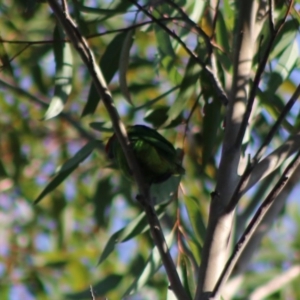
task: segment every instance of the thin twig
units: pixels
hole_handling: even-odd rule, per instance
[[[18,95],[26,98],[30,101],[39,105],[45,108],[48,108],[49,104],[50,101],[45,98],[46,97],[41,96],[37,96],[20,87],[16,84],[11,82],[9,79],[3,78],[3,75],[1,79],[0,77],[0,86],[2,86],[6,89],[9,90],[9,93],[14,93]],[[77,130],[81,137],[91,141],[96,139],[96,137],[90,133],[85,130],[79,123],[79,122],[68,114],[68,113],[63,112],[58,115],[58,118],[61,118],[70,124]],[[103,150],[103,146],[101,149]]]
[[[219,299],[220,294],[232,271],[239,257],[264,216],[274,202],[276,198],[281,191],[284,187],[300,163],[300,152],[299,150],[294,158],[286,168],[283,173],[281,177],[276,184],[272,190],[268,195],[264,201],[260,206],[243,234],[235,246],[232,254],[228,260],[218,281],[211,295],[210,300]]]
[[[210,67],[205,64],[198,56],[195,52],[188,48],[187,46],[182,40],[175,32],[170,29],[157,18],[155,17],[137,2],[134,0],[128,0],[131,2],[141,10],[146,15],[156,23],[173,38],[178,42],[189,55],[191,57],[201,66],[206,73],[213,84],[219,99],[226,106],[228,102],[228,98],[217,76]]]
[[[10,58],[9,59],[10,63],[11,62],[17,57],[21,54],[29,47],[30,47],[30,44],[27,44],[26,46],[16,53]],[[1,68],[5,68],[5,65],[2,65]]]
[[[150,20],[146,21],[135,24],[129,26],[124,28],[120,28],[111,30],[107,30],[99,33],[94,33],[86,36],[85,39],[90,40],[88,39],[96,38],[100,36],[116,33],[122,32],[126,32],[129,30],[141,27],[145,25],[152,24],[154,20]],[[33,41],[23,40],[10,40],[4,39],[0,37],[0,43],[15,44],[27,44],[32,45],[47,44],[52,44],[57,42],[70,43],[71,41],[67,39],[63,39],[43,40],[37,40]],[[173,18],[164,18],[158,19],[162,22],[175,21],[181,21],[181,19],[179,18],[175,18],[171,17]]]
[[[192,20],[189,17],[183,10],[179,5],[172,0],[166,0],[167,3],[178,11],[181,15],[184,21],[188,24],[193,28],[194,28],[199,35],[200,36],[204,39],[209,55],[212,53],[212,49],[213,49],[210,38],[202,29],[201,27]]]
[[[57,18],[66,32],[75,48],[80,55],[82,60],[87,67],[92,77],[93,81],[98,93],[101,97],[112,122],[114,130],[125,156],[139,190],[139,200],[143,206],[150,226],[150,230],[155,244],[159,251],[167,273],[171,286],[171,288],[178,299],[189,299],[187,294],[182,285],[166,243],[159,221],[152,204],[149,187],[145,182],[137,161],[130,146],[130,144],[125,127],[121,120],[114,104],[109,90],[103,76],[86,41],[73,21],[67,11],[63,12],[56,0],[47,0]]]

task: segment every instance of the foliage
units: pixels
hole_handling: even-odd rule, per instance
[[[299,148],[299,105],[296,101],[299,95],[299,15],[297,5],[289,1],[246,1],[244,7],[230,1],[169,0],[165,1],[94,1],[74,0],[67,3],[71,16],[86,39],[111,93],[116,108],[124,125],[143,124],[155,128],[179,150],[183,148],[183,165],[186,171],[182,178],[172,177],[164,183],[151,185],[151,194],[155,199],[155,211],[160,222],[175,265],[188,299],[206,299],[202,292],[213,290],[231,252],[260,205],[278,181]],[[1,42],[0,47],[1,68],[0,87],[1,126],[0,151],[0,252],[0,299],[101,299],[122,299],[175,299],[165,270],[171,265],[162,264],[147,213],[137,196],[140,186],[127,181],[106,157],[104,146],[116,128],[116,121],[107,110],[106,100],[101,96],[90,71],[49,4],[56,1],[4,1],[0,5]],[[285,200],[297,198],[299,173],[297,169],[263,219],[236,264],[227,285],[220,291],[225,299],[299,299],[299,290],[293,278],[299,274],[299,203]],[[295,271],[288,282],[277,286],[262,298],[257,298],[259,288],[289,269]],[[214,265],[207,249],[215,247],[213,241],[224,247],[219,256],[211,277],[205,266]],[[241,177],[244,182],[236,192],[236,187]]]

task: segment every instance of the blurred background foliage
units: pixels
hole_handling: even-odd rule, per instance
[[[91,78],[82,62],[65,38],[47,2],[32,0],[2,0],[0,6],[0,56],[1,62],[0,89],[1,128],[0,143],[0,299],[92,299],[92,292],[97,299],[121,299],[123,295],[139,291],[126,299],[167,299],[167,279],[154,252],[150,257],[153,246],[146,224],[140,219],[143,211],[135,199],[136,189],[109,162],[104,151],[104,145],[112,132],[110,120],[91,82]],[[171,178],[165,185],[153,187],[157,196],[162,223],[170,242],[178,269],[187,273],[190,279],[196,276],[195,267],[199,262],[208,214],[210,195],[214,187],[224,128],[224,106],[219,100],[207,75],[176,40],[128,1],[92,1],[74,0],[68,2],[70,12],[91,47],[108,83],[121,118],[126,125],[141,123],[155,128],[177,147],[184,150],[183,164],[186,170],[177,194],[178,179]],[[274,45],[259,91],[250,134],[245,139],[245,148],[250,155],[261,143],[299,82],[299,7],[295,6]],[[291,265],[299,263],[299,201],[290,201],[285,206],[272,230],[265,237],[252,263],[244,271],[245,281],[233,299],[243,299],[261,283],[268,280]],[[233,1],[225,0],[220,4],[217,19],[213,20],[209,1],[177,0],[176,4],[209,36],[214,36],[217,73],[224,90],[230,89],[232,70],[232,47],[236,11]],[[178,35],[189,49],[195,52],[205,64],[209,55],[205,40],[169,1],[146,8],[167,27]],[[299,130],[299,104],[297,103],[269,147],[269,153],[290,134]],[[252,197],[260,189],[256,188],[241,200],[238,212],[247,221],[257,205]],[[299,290],[296,284],[292,283],[267,299],[300,299]],[[268,40],[269,24],[265,21],[260,34],[261,38],[253,65],[255,70]],[[275,1],[276,22],[284,15],[286,6],[284,1]],[[296,180],[289,188],[287,196],[294,190],[299,191]],[[295,192],[289,199],[299,200]],[[154,269],[149,269],[149,262],[153,262]],[[126,231],[117,232],[126,226]]]

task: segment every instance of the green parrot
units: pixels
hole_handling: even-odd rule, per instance
[[[128,135],[132,148],[145,179],[148,184],[156,183],[160,183],[168,179],[172,175],[180,175],[185,173],[184,169],[181,165],[178,155],[173,145],[155,130],[143,125],[135,125],[127,128]],[[109,139],[106,145],[106,151],[109,158],[114,160],[116,164],[122,171],[127,178],[132,179],[132,173],[128,165],[122,149],[115,134],[113,134]]]

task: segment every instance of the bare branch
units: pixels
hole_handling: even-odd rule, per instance
[[[222,149],[221,161],[219,166],[217,178],[217,185],[211,201],[208,224],[205,243],[203,248],[199,273],[198,285],[195,300],[207,299],[207,295],[212,291],[222,271],[224,265],[228,256],[229,243],[232,229],[234,211],[225,211],[226,206],[229,202],[237,185],[239,178],[237,172],[240,160],[241,145],[237,146],[235,142],[241,125],[244,114],[248,96],[249,82],[254,51],[253,45],[254,39],[254,34],[255,18],[257,10],[257,1],[247,0],[239,3],[238,21],[234,49],[234,70],[233,83],[226,113],[226,123]]]
[[[223,288],[229,277],[238,259],[245,247],[248,243],[251,237],[264,216],[268,211],[275,200],[279,194],[285,186],[295,170],[299,166],[300,162],[300,152],[299,150],[295,157],[289,165],[287,166],[279,180],[262,204],[261,204],[253,218],[247,227],[244,233],[239,240],[234,248],[233,252],[226,264],[222,273],[215,287],[211,296],[210,300],[218,299],[221,293]]]
[[[79,30],[67,12],[67,8],[64,13],[56,0],[47,0],[57,18],[66,32],[73,45],[81,57],[82,60],[87,67],[92,77],[95,86],[102,100],[111,119],[115,133],[119,141],[129,166],[132,172],[139,189],[139,200],[143,206],[149,222],[151,234],[156,245],[159,251],[164,265],[170,281],[171,287],[178,299],[189,299],[181,283],[171,256],[169,251],[158,219],[154,209],[150,194],[149,187],[145,182],[136,159],[130,146],[130,142],[127,135],[126,129],[119,116],[112,99],[110,92],[100,69],[95,61],[94,56],[86,41],[79,31]]]

